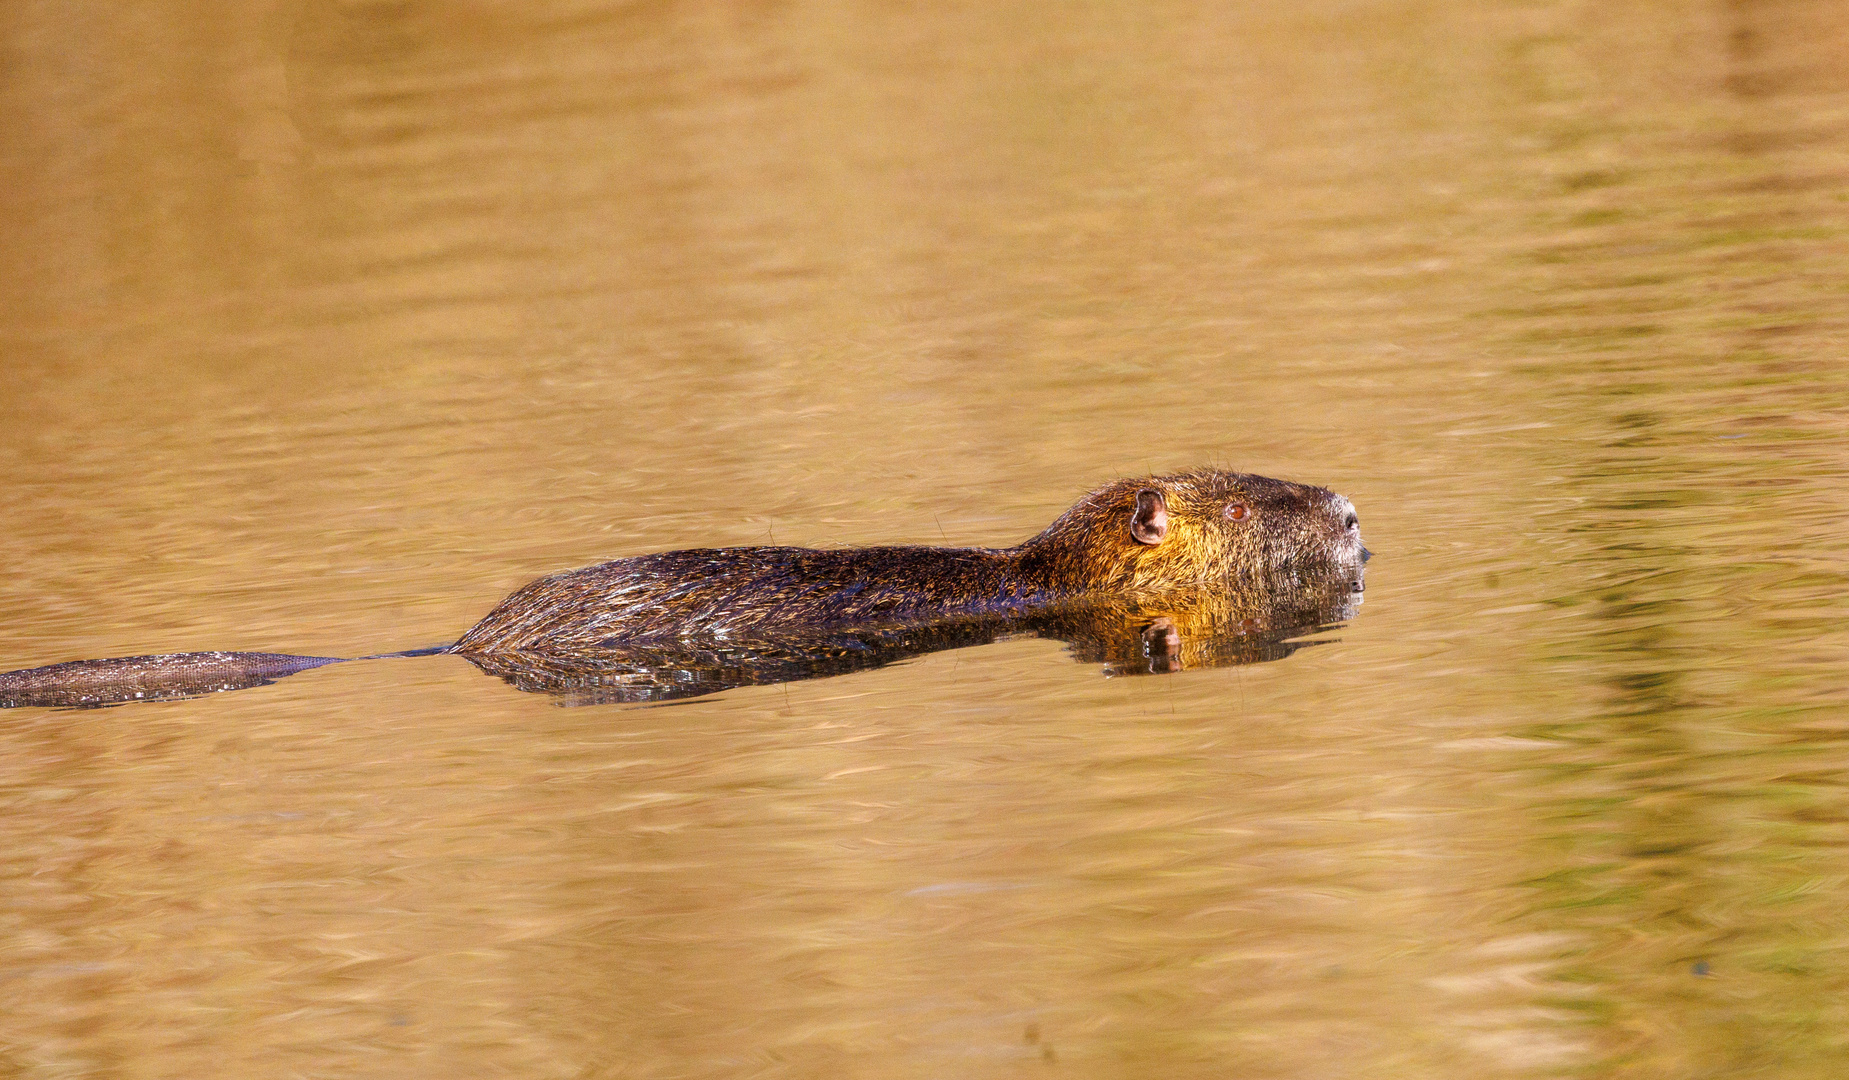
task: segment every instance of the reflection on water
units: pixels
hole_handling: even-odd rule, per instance
[[[538,567],[682,545],[998,544],[1031,532],[1095,480],[1208,461],[1331,485],[1368,513],[1374,602],[1331,643],[1264,664],[1303,636],[1152,610],[1055,626],[942,628],[993,644],[933,652],[931,635],[621,662],[630,685],[743,682],[667,709],[567,709],[484,678],[459,656],[319,666],[258,691],[100,711],[9,710],[0,731],[0,1071],[29,1076],[163,1075],[1012,1076],[1030,1072],[1187,1077],[1837,1076],[1843,1057],[1849,654],[1844,270],[1849,242],[1849,12],[1840,2],[1412,4],[970,6],[192,3],[119,16],[81,5],[0,5],[1,124],[0,667],[195,645],[342,655],[448,640]],[[750,685],[761,674],[901,656],[848,677]],[[1185,677],[1099,679],[1174,663]]]
[[[1282,659],[1308,643],[1300,639],[1352,618],[1364,584],[1359,568],[1350,572],[1302,577],[1240,594],[1208,593],[1065,604],[1027,616],[952,619],[921,625],[819,635],[765,636],[756,640],[689,640],[560,652],[518,651],[464,654],[476,667],[521,689],[554,694],[567,704],[658,701],[695,697],[733,688],[849,674],[936,652],[1032,636],[1066,642],[1079,662],[1102,665],[1107,676],[1161,674]]]
[[[1079,661],[1103,665],[1106,675],[1160,674],[1281,659],[1309,642],[1298,640],[1352,619],[1364,588],[1363,568],[1335,566],[1318,573],[1300,566],[1250,581],[1238,591],[1196,591],[1063,602],[1018,615],[953,618],[852,629],[732,635],[686,634],[562,649],[464,650],[441,647],[361,659],[425,656],[455,651],[477,667],[522,690],[547,693],[569,705],[636,703],[697,697],[734,688],[850,674],[934,652],[1027,637],[1065,641]],[[346,661],[336,658],[263,653],[201,652],[77,661],[0,673],[0,707],[93,707],[181,699],[266,685],[292,674]]]

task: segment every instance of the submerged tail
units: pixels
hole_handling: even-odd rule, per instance
[[[0,673],[0,707],[99,707],[137,701],[176,699],[267,684],[305,670],[347,661],[343,658],[266,653],[210,651],[74,661]],[[450,645],[356,658],[369,659],[431,655],[449,652]]]
[[[454,651],[454,643],[445,645],[377,654],[371,654],[353,659],[363,660],[416,657],[446,654]]]

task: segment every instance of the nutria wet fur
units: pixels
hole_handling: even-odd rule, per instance
[[[1295,565],[1359,564],[1363,556],[1353,504],[1329,490],[1246,474],[1202,470],[1116,481],[1090,494],[1038,535],[1013,548],[880,547],[833,550],[767,547],[685,550],[622,559],[538,579],[509,596],[456,642],[452,650],[467,655],[516,650],[568,650],[659,638],[748,637],[771,633],[885,626],[933,619],[1012,613],[1095,594],[1140,594],[1207,588],[1257,588],[1262,578]]]
[[[712,655],[717,668],[751,656],[766,658],[764,672],[828,669],[816,659],[841,649],[902,654],[945,645],[919,628],[941,623],[943,641],[980,640],[1012,625],[1078,639],[1101,638],[1101,630],[1062,628],[1079,603],[1093,608],[1078,621],[1103,626],[1128,616],[1113,609],[1185,611],[1162,597],[1209,596],[1257,611],[1291,606],[1313,578],[1357,570],[1365,559],[1353,504],[1327,489],[1240,473],[1202,470],[1114,481],[1085,497],[1038,535],[1012,548],[886,547],[828,550],[772,546],[685,550],[622,559],[541,578],[514,592],[452,645],[385,656],[458,653],[490,673],[525,672],[544,684],[575,665],[602,680],[609,665],[649,667],[644,653],[660,652],[664,671],[674,668],[675,649]],[[179,696],[258,685],[339,659],[276,654],[211,652],[75,661],[0,674],[0,705],[88,706]],[[872,638],[841,637],[847,631],[874,633]]]

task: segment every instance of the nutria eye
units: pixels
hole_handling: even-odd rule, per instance
[[[1246,519],[1250,514],[1249,508],[1244,504],[1236,503],[1227,506],[1224,512],[1226,517],[1231,520],[1238,521]]]
[[[1358,517],[1355,513],[1351,511],[1346,516],[1344,520],[1344,527],[1348,530],[1354,530],[1358,528]]]

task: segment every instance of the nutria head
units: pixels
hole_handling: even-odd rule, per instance
[[[1207,587],[1230,581],[1254,582],[1280,574],[1341,571],[1358,567],[1366,559],[1353,504],[1328,489],[1234,472],[1202,470],[1116,481],[1088,495],[1041,534],[1019,547],[1023,570],[1062,590],[1100,589],[1135,592]]]

